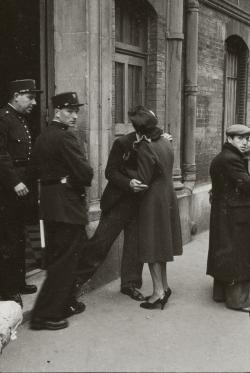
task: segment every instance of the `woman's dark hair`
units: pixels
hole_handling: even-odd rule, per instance
[[[155,133],[160,131],[163,132],[157,127],[158,121],[158,119],[154,112],[141,105],[140,105],[133,108],[128,111],[128,115],[134,127],[137,132],[148,137],[152,137]]]

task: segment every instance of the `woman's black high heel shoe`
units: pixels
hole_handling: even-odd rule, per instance
[[[167,303],[166,299],[166,295],[165,294],[162,298],[158,298],[155,302],[151,303],[147,301],[148,302],[144,302],[140,304],[140,307],[146,309],[154,309],[158,308],[159,304],[161,308],[162,311],[164,308],[166,303]]]
[[[165,297],[165,300],[166,298],[165,303],[167,303],[168,299],[172,293],[172,291],[169,287],[167,291],[165,291],[164,299]],[[146,296],[145,299],[147,302],[149,300],[151,296]]]

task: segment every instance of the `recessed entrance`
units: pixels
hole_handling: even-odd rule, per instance
[[[30,129],[34,140],[46,124],[49,98],[53,93],[53,75],[48,70],[53,71],[52,51],[53,33],[50,33],[51,28],[53,11],[52,6],[53,2],[49,0],[0,0],[0,108],[8,102],[7,91],[8,82],[12,80],[30,78],[35,79],[38,87],[43,90],[43,94],[37,97],[37,106],[32,114],[30,118]],[[39,232],[36,226],[32,227],[28,227],[26,261],[28,270],[36,267],[41,256]],[[48,54],[51,60],[48,63]],[[46,39],[50,36],[50,40]]]
[[[37,85],[40,86],[40,29],[39,0],[0,0],[0,74],[1,78],[0,83],[0,106],[6,105],[7,99],[7,85],[10,80],[29,78],[33,78],[37,81]],[[32,115],[31,122],[31,130],[36,136],[40,129],[40,105],[36,105],[38,106]]]

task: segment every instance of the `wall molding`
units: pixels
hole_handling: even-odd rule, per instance
[[[250,13],[247,12],[235,5],[225,0],[200,0],[200,3],[217,10],[241,22],[246,24],[246,25],[250,26]]]

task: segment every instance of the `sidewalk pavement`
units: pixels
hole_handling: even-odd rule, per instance
[[[70,328],[57,331],[33,331],[28,328],[28,323],[24,323],[19,329],[17,340],[9,344],[0,358],[0,372],[149,372],[250,372],[250,320],[248,314],[227,309],[222,303],[216,303],[211,300],[212,279],[205,275],[208,243],[208,231],[194,237],[193,241],[184,246],[184,255],[176,258],[174,262],[168,264],[168,274],[169,284],[173,291],[165,310],[147,310],[139,308],[139,303],[120,293],[120,279],[116,280],[84,296],[87,308],[84,313],[70,318]],[[145,265],[142,293],[148,295],[152,288],[150,274]],[[39,273],[28,278],[30,282],[40,284],[43,275]],[[25,296],[24,303],[26,314],[32,299]]]

